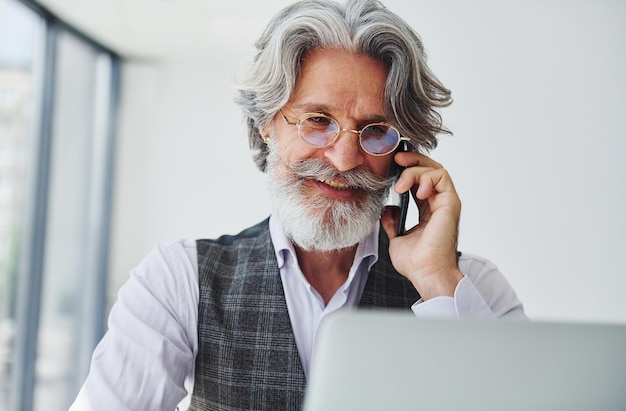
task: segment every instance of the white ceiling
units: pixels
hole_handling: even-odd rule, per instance
[[[272,15],[291,1],[287,0],[233,0],[227,1],[219,0],[38,0],[42,5],[60,18],[124,57],[136,59],[207,59],[209,51],[225,47],[233,42],[244,41],[250,45],[259,34]]]

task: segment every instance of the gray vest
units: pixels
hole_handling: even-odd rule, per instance
[[[223,236],[216,240],[197,240],[199,273],[198,350],[191,410],[301,410],[306,381],[299,357],[291,325],[277,262],[270,236],[268,219],[236,236]],[[388,253],[388,239],[381,228],[379,259],[370,272],[360,303],[362,307],[407,309],[420,298],[411,283],[393,269]]]

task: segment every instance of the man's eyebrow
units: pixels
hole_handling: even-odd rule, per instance
[[[330,106],[324,104],[312,103],[301,103],[299,104],[295,104],[294,103],[293,108],[300,110],[303,112],[313,112],[328,113],[333,112],[333,108]]]
[[[334,107],[324,104],[310,103],[302,103],[298,104],[295,104],[291,107],[301,112],[299,114],[306,113],[332,113],[336,110],[332,108]],[[378,122],[388,122],[386,116],[379,114],[369,114],[360,119],[359,118],[359,122],[371,123]]]

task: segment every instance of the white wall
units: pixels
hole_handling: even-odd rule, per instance
[[[626,116],[626,4],[619,0],[579,1],[562,0],[513,2],[448,0],[426,1],[388,0],[387,6],[406,18],[423,37],[433,70],[453,92],[455,103],[442,112],[446,123],[456,135],[444,138],[432,155],[450,170],[463,201],[460,249],[487,256],[499,265],[524,302],[529,315],[536,319],[626,321],[626,277],[620,261],[625,250],[624,179],[626,173],[624,124]],[[115,198],[112,257],[113,293],[126,278],[130,269],[158,242],[180,238],[213,237],[226,233],[235,233],[267,216],[270,208],[262,174],[252,164],[239,109],[233,104],[231,81],[252,55],[252,44],[269,18],[281,6],[269,7],[265,15],[258,16],[258,26],[224,28],[211,61],[191,61],[156,64],[131,62],[124,66]]]

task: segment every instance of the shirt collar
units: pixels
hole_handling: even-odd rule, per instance
[[[293,258],[295,262],[297,258],[292,242],[287,237],[284,231],[282,224],[277,217],[272,214],[269,220],[270,230],[270,234],[275,251],[279,269],[283,268],[288,258]],[[367,272],[378,260],[379,235],[380,225],[376,224],[373,231],[359,243],[353,264],[353,267],[359,267],[367,258]]]

